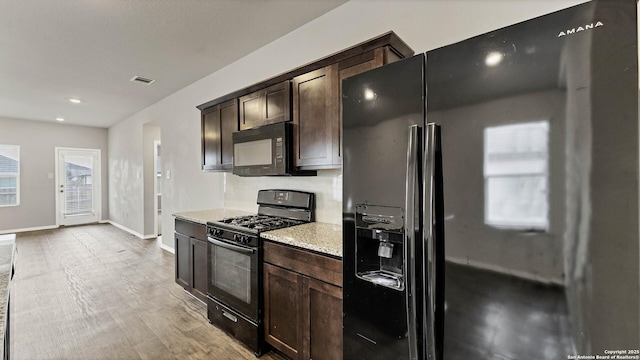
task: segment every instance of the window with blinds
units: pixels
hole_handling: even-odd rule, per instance
[[[18,206],[20,202],[20,148],[18,145],[6,145],[0,144],[0,206]]]
[[[489,225],[506,228],[548,231],[549,225],[548,213],[549,209],[548,201],[549,165],[548,152],[549,146],[549,120],[540,121],[501,126],[489,127],[484,130],[484,168],[485,190],[485,223]]]

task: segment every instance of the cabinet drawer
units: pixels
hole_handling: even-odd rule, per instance
[[[264,261],[296,272],[340,287],[342,287],[342,264],[341,260],[336,259],[296,248],[267,241],[264,241]]]
[[[207,240],[206,229],[206,225],[201,224],[183,220],[175,219],[175,232],[176,232],[205,241]]]

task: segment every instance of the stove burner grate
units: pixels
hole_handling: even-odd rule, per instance
[[[236,226],[243,227],[260,231],[267,231],[301,224],[305,221],[291,219],[280,217],[265,215],[249,215],[247,216],[241,216],[222,219],[220,222]]]

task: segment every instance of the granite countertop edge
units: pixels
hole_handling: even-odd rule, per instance
[[[337,257],[342,258],[342,226],[334,224],[315,222],[305,224],[261,233],[262,237],[268,240],[309,250]]]

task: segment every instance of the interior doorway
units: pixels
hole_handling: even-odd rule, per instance
[[[158,140],[154,140],[154,153],[155,165],[154,172],[156,176],[155,181],[154,193],[156,194],[154,207],[155,209],[155,227],[157,235],[162,236],[161,213],[162,215],[162,173],[161,150],[161,142]]]
[[[143,125],[143,174],[144,220],[144,227],[143,238],[147,239],[158,238],[161,233],[162,213],[162,167],[161,144],[161,128],[159,120],[155,120]]]
[[[101,218],[101,151],[97,149],[56,148],[56,183],[55,187],[56,195],[56,216],[58,225],[63,226],[98,222]]]

